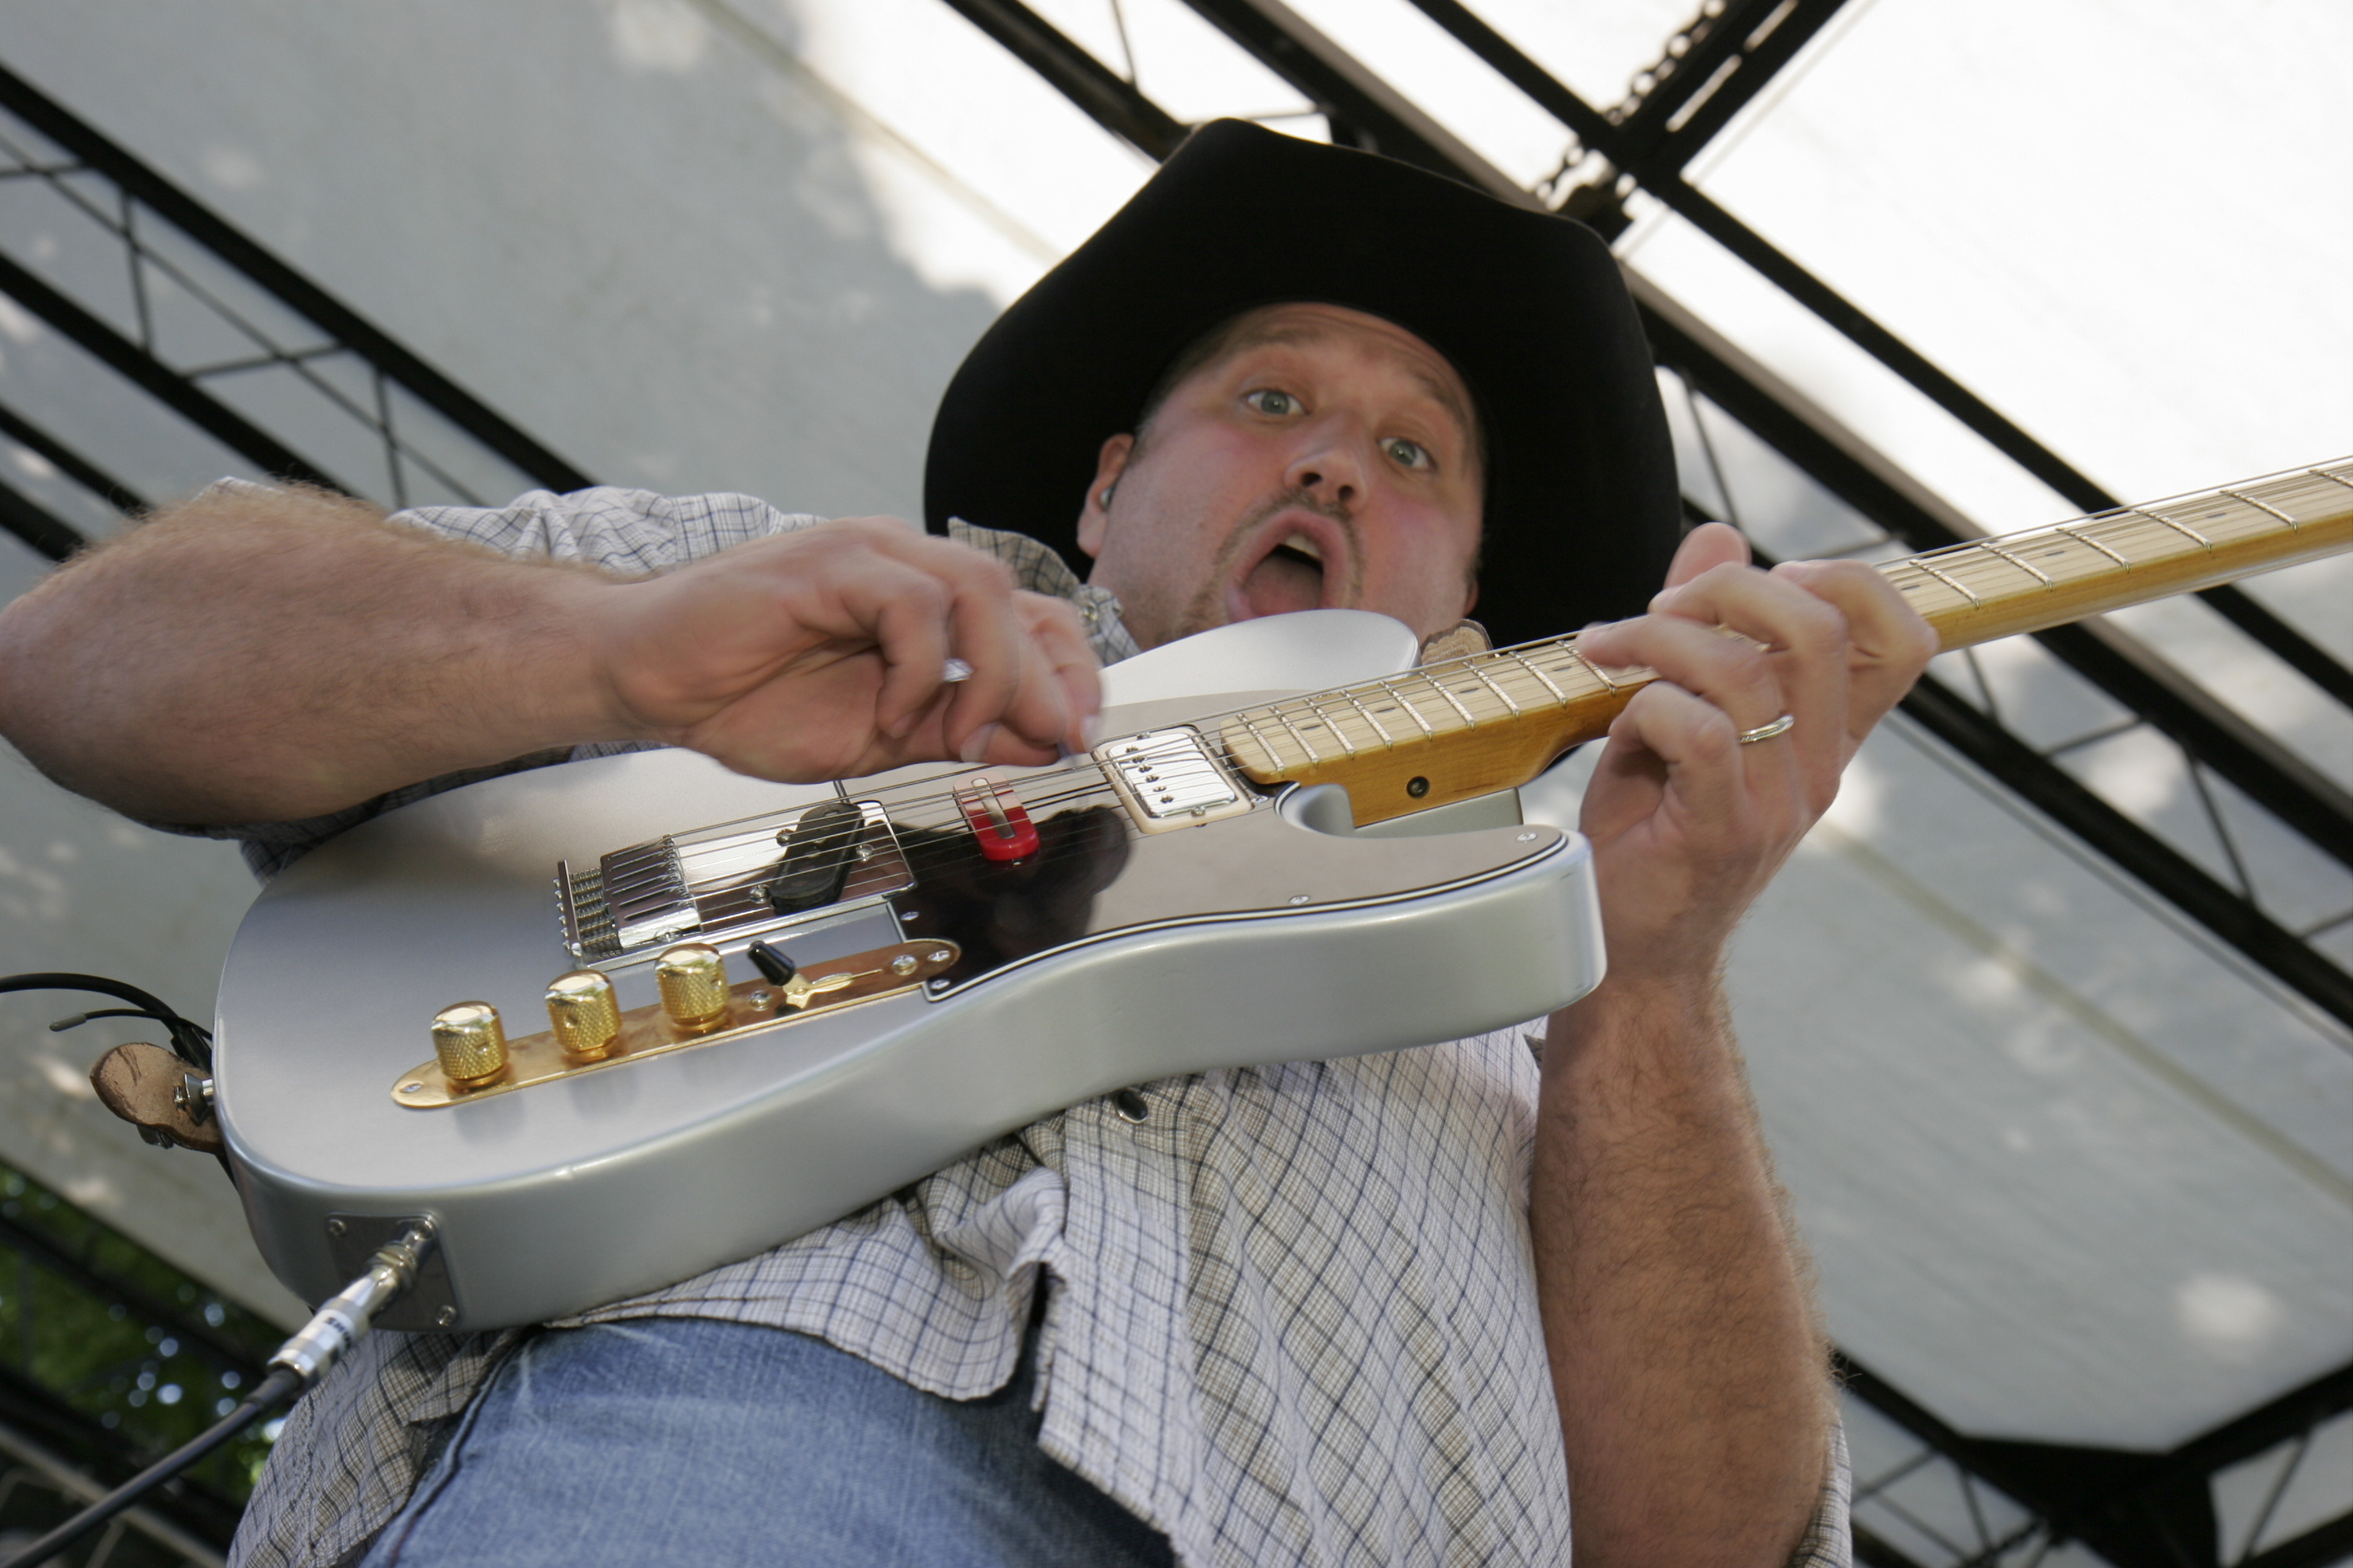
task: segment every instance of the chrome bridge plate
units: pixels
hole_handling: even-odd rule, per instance
[[[566,1054],[550,1030],[507,1040],[508,1064],[504,1076],[485,1088],[455,1089],[437,1060],[429,1060],[400,1075],[389,1090],[395,1103],[416,1110],[443,1108],[551,1081],[621,1068],[643,1059],[765,1033],[818,1014],[917,989],[955,965],[961,951],[954,942],[927,939],[806,964],[785,987],[756,980],[730,986],[727,1021],[717,1026],[691,1034],[674,1026],[658,1004],[622,1011],[617,1043],[608,1056],[588,1062]]]
[[[1092,752],[1141,833],[1167,832],[1250,812],[1258,798],[1226,770],[1197,728],[1183,726],[1143,732],[1105,742]]]

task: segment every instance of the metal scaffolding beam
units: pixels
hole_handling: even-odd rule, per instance
[[[2353,1407],[2353,1364],[2341,1366],[2167,1452],[2128,1451],[1974,1438],[1957,1431],[1867,1368],[1841,1354],[1836,1368],[1847,1391],[1968,1474],[1981,1478],[2033,1513],[2033,1526],[2012,1532],[2009,1546],[2039,1536],[2048,1546],[2079,1540],[2117,1568],[2284,1568],[2337,1562],[2353,1546],[2353,1513],[2327,1521],[2258,1553],[2247,1541],[2235,1552],[2221,1538],[2211,1485],[2215,1474],[2285,1444],[2307,1440],[2319,1425]],[[1890,1568],[1915,1568],[1909,1558],[1884,1542],[1857,1534],[1857,1560]]]
[[[1416,6],[1626,175],[2084,512],[2112,510],[2122,502],[1686,181],[1683,171],[1697,153],[1839,10],[1844,0],[1730,0],[1716,17],[1703,16],[1687,30],[1693,47],[1680,58],[1663,53],[1660,65],[1674,67],[1622,121],[1590,106],[1457,0],[1412,0]],[[2339,701],[2353,706],[2353,671],[2238,587],[2226,585],[2200,593],[2200,599]],[[1624,226],[1621,194],[1612,183],[1573,193],[1569,213],[1612,235]]]
[[[581,471],[429,365],[421,358],[13,72],[0,65],[0,108],[5,108],[312,323],[334,342],[350,349],[473,438],[548,488],[563,490],[588,488],[593,482]]]
[[[1962,1436],[1868,1370],[1841,1358],[1849,1390],[1960,1467],[2036,1510],[2032,1526],[2000,1549],[2083,1540],[2121,1568],[2224,1568],[2211,1491],[2212,1475],[2347,1408],[2353,1368],[2342,1369],[2164,1456],[1991,1443]],[[1926,728],[2247,956],[2340,1019],[2353,1024],[2353,977],[1939,682],[1926,679],[1905,705]],[[1658,357],[1846,503],[1918,550],[1980,535],[1968,520],[1638,275],[1629,277]],[[2070,628],[2052,650],[2233,780],[2249,779],[2342,859],[2348,815],[2342,791],[2221,706],[2116,627]],[[1187,0],[1195,8],[1325,110],[1336,140],[1369,146],[1530,206],[1540,205],[1277,0]],[[1676,74],[1677,87],[1647,95],[1626,126],[1650,157],[1677,170],[1827,21],[1839,0],[1734,0]],[[1498,39],[1508,75],[1596,146],[1620,130]],[[2232,1568],[2316,1568],[2353,1549],[2353,1513],[2261,1553],[2234,1560]],[[987,0],[993,11],[1018,15],[1028,48],[1090,61],[1084,51],[1014,0]],[[1856,1536],[1857,1561],[1884,1568],[1919,1568],[1905,1554],[1862,1530]],[[1452,0],[1415,0],[1461,37],[1485,27]],[[1059,87],[1079,66],[1039,73]],[[2092,489],[2087,510],[2116,504]]]
[[[0,253],[0,290],[100,366],[268,475],[364,493],[214,395],[207,379],[268,366],[284,367],[381,440],[394,505],[403,503],[406,475],[426,474],[461,494],[464,489],[394,426],[389,390],[396,387],[448,423],[459,436],[539,484],[561,490],[586,488],[590,479],[23,79],[0,65],[0,109],[65,156],[22,149],[6,177],[42,180],[114,238],[123,248],[142,310],[135,337],[111,324],[74,295],[11,256]],[[257,346],[250,359],[203,367],[174,366],[157,351],[140,287],[149,269],[174,279]],[[184,276],[143,238],[142,220],[171,228],[315,330],[321,340],[297,351],[279,343]],[[13,410],[0,409],[0,435],[36,453],[98,500],[123,512],[143,505],[140,496],[54,431]],[[0,489],[0,524],[51,559],[62,559],[85,542],[79,531],[27,495]],[[364,406],[314,373],[308,362],[337,353],[355,357],[374,379],[374,407]],[[68,177],[92,175],[109,184],[111,202],[97,203]]]
[[[1841,500],[1917,552],[1983,536],[1983,531],[1820,408],[1645,279],[1628,274],[1655,355]],[[2275,740],[2246,722],[2123,627],[2097,620],[2034,634],[2035,641],[2171,738],[2338,861],[2353,865],[2353,796]]]

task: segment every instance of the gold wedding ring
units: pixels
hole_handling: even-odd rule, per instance
[[[1737,742],[1742,745],[1748,745],[1775,738],[1786,733],[1795,727],[1795,720],[1792,714],[1785,713],[1770,722],[1754,729],[1742,731],[1737,735]]]

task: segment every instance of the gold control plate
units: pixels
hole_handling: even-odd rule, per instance
[[[913,990],[954,966],[960,954],[953,942],[933,940],[906,942],[807,964],[784,987],[759,979],[733,984],[728,993],[728,1023],[698,1034],[676,1027],[658,1004],[622,1011],[617,1046],[610,1055],[592,1062],[565,1053],[551,1029],[507,1039],[507,1075],[492,1085],[470,1090],[455,1089],[435,1058],[401,1074],[389,1091],[396,1104],[414,1109],[437,1109],[501,1094],[541,1083],[624,1067],[631,1062],[764,1032],[816,1014]]]

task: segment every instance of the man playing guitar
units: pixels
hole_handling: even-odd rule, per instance
[[[1096,738],[1097,662],[1237,620],[1324,605],[1378,610],[1436,639],[1474,609],[1508,641],[1621,616],[1583,641],[1596,661],[1660,670],[1615,724],[1585,797],[1610,963],[1601,987],[1540,1026],[1400,1053],[1170,1079],[1053,1116],[877,1205],[756,1258],[530,1333],[375,1337],[292,1416],[237,1545],[246,1563],[770,1560],[859,1563],[1559,1562],[1601,1564],[1845,1562],[1842,1486],[1823,1346],[1730,1036],[1717,975],[1732,927],[1833,795],[1843,764],[1925,666],[1935,638],[1878,573],[1855,562],[1754,568],[1730,528],[1678,532],[1672,459],[1641,333],[1605,247],[1588,232],[1386,161],[1225,122],[1199,132],[1128,205],[984,336],[943,403],[927,477],[934,535],[893,521],[794,519],[747,499],[596,491],[383,518],[356,503],[294,489],[220,485],[69,566],[0,616],[0,728],[52,778],[139,819],[244,838],[263,870],[388,805],[495,772],[646,743],[688,747],[777,781],[852,778],[928,758],[1038,765]]]

